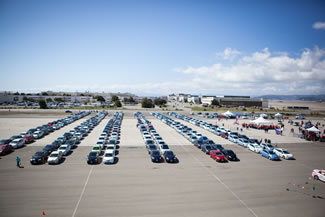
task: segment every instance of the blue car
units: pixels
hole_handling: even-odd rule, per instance
[[[272,150],[269,150],[265,149],[261,151],[260,150],[260,154],[264,157],[270,160],[280,160],[278,155]]]

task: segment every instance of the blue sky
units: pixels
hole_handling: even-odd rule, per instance
[[[325,17],[325,1],[161,1],[32,1],[6,1],[0,0],[0,56],[1,90],[32,92],[51,90],[58,91],[85,91],[130,92],[141,95],[162,95],[181,92],[196,94],[213,94],[217,95],[230,94],[240,95],[281,94],[316,94],[325,93]]]

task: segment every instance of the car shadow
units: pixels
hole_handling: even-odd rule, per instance
[[[73,152],[71,149],[65,156],[70,156]]]

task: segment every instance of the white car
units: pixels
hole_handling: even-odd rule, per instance
[[[293,155],[285,149],[279,148],[275,148],[273,151],[280,157],[284,159],[290,160],[288,159],[294,159]]]
[[[102,149],[104,148],[105,144],[105,140],[98,140],[96,143],[96,145],[100,145]]]
[[[325,182],[325,170],[315,169],[314,169],[312,173],[312,177],[316,180],[320,180],[324,182]]]
[[[238,140],[238,144],[246,148],[247,148],[249,144],[250,144],[248,140],[243,138],[241,138]]]
[[[113,164],[115,161],[115,151],[113,150],[107,150],[106,148],[106,150],[103,157],[103,163],[106,164]]]
[[[263,148],[259,145],[253,144],[249,144],[248,147],[249,150],[257,153],[261,153],[259,152],[263,150]]]
[[[232,141],[234,143],[238,143],[238,138],[239,140],[238,136],[234,135],[230,135],[228,138],[228,140]]]
[[[163,155],[165,152],[165,151],[170,150],[167,144],[163,144],[159,146],[160,151]]]
[[[61,145],[58,150],[60,153],[61,151],[64,156],[68,154],[71,149],[71,146],[69,145]]]
[[[11,145],[13,149],[19,148],[24,146],[24,139],[21,138],[15,139],[8,144]]]
[[[48,158],[48,164],[59,164],[61,161],[63,157],[63,153],[59,151],[53,151]]]
[[[44,133],[41,131],[36,131],[33,133],[33,137],[36,139],[40,139],[39,138],[43,137]]]
[[[115,152],[116,146],[117,145],[112,144],[108,144],[106,147],[106,151],[109,150],[114,150]]]

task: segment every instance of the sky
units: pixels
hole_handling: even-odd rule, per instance
[[[103,0],[84,1],[60,0],[31,0],[27,1],[15,0],[0,0],[0,91],[38,92],[50,90],[54,91],[128,92],[143,96],[154,96],[175,93],[185,93],[201,95],[244,95],[257,96],[269,94],[283,95],[300,94],[325,94],[325,1],[321,0],[276,0],[272,1],[198,0],[154,0],[149,1]]]

